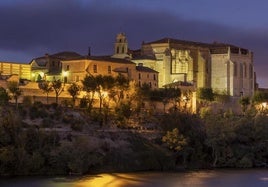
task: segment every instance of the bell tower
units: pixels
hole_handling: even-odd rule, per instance
[[[114,53],[113,57],[116,58],[124,58],[129,57],[128,52],[128,44],[127,39],[125,33],[120,33],[118,34],[117,34],[115,43],[114,48]]]

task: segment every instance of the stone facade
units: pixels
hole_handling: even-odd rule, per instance
[[[176,82],[184,82],[193,85],[195,89],[203,87],[210,87],[216,92],[228,94],[232,96],[239,96],[243,95],[248,96],[252,96],[254,92],[255,79],[254,76],[253,53],[248,50],[233,45],[227,44],[213,43],[211,44],[187,41],[168,38],[164,38],[164,39],[142,44],[141,49],[133,53],[131,60],[137,64],[143,64],[143,65],[159,72],[158,84],[160,88]]]
[[[158,88],[158,72],[146,67],[140,68],[142,67],[136,67],[136,64],[128,60],[117,58],[112,58],[108,56],[100,57],[89,57],[76,60],[71,60],[61,61],[62,65],[62,76],[63,74],[62,80],[67,83],[76,82],[83,80],[86,75],[89,74],[94,76],[99,75],[109,75],[114,77],[120,74],[125,76],[130,80],[135,81],[139,85],[146,83],[151,86],[152,89]]]
[[[160,40],[152,42],[142,44],[140,55],[135,55],[132,60],[137,63],[142,63],[147,66],[159,72],[159,87],[162,87],[168,84],[175,82],[187,82],[198,87],[208,87],[210,84],[210,65],[209,50],[205,47],[196,43],[187,42],[168,38],[165,38]]]
[[[211,49],[211,81],[211,86],[214,90],[222,92],[226,92],[232,96],[239,96],[243,95],[248,96],[252,96],[254,92],[254,83],[253,58],[253,53],[246,49],[240,48],[234,46],[226,45],[217,45]]]
[[[62,66],[61,61],[64,60],[68,60],[77,59],[83,57],[79,54],[74,52],[59,52],[61,53],[51,54],[53,55],[45,54],[47,55],[41,57],[35,58],[30,62],[32,74],[31,80],[33,81],[44,80],[51,81],[61,79],[62,75],[61,74],[62,70]]]

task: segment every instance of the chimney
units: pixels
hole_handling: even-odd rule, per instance
[[[88,47],[88,56],[91,56],[91,49],[92,48]]]

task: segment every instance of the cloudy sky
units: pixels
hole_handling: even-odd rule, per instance
[[[108,55],[113,53],[113,44],[117,33],[122,32],[127,34],[130,49],[138,49],[143,41],[147,42],[167,37],[179,39],[211,43],[215,41],[225,43],[229,43],[249,49],[254,52],[255,71],[257,72],[257,79],[261,87],[268,87],[268,67],[267,62],[268,56],[268,52],[267,48],[268,44],[268,0],[0,0],[0,61],[30,62],[32,58],[42,56],[46,53],[54,53],[62,51],[75,51],[83,55],[87,54],[88,47],[90,46],[93,55]]]

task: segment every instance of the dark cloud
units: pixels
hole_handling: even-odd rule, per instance
[[[115,35],[119,32],[126,32],[129,43],[129,47],[134,49],[139,48],[142,41],[150,41],[159,39],[163,37],[171,37],[180,39],[204,42],[211,42],[215,41],[234,44],[254,51],[255,57],[256,70],[261,77],[265,77],[266,72],[262,71],[266,64],[267,53],[264,48],[268,45],[267,31],[246,30],[210,22],[184,19],[183,17],[173,15],[164,9],[150,9],[150,10],[129,4],[123,5],[117,2],[113,4],[112,1],[96,1],[50,0],[45,1],[19,1],[15,4],[10,3],[0,5],[0,51],[13,51],[27,54],[22,57],[29,56],[28,62],[34,57],[42,55],[45,53],[52,53],[67,50],[72,50],[83,54],[87,54],[87,49],[90,45],[93,54],[112,54]],[[18,56],[11,60],[15,61],[27,61],[27,59],[22,59]]]

